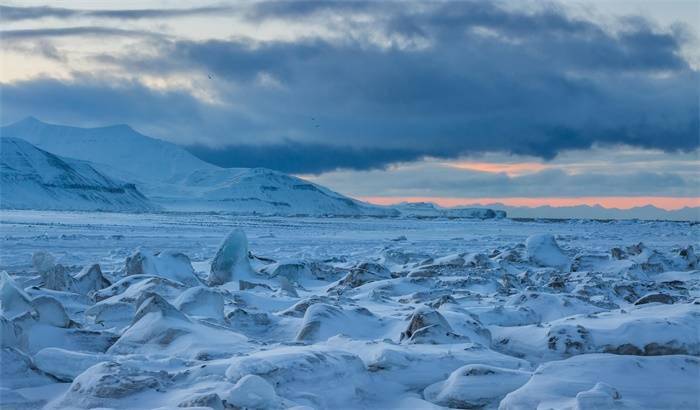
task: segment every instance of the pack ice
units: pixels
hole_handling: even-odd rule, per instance
[[[2,408],[85,409],[89,408],[332,409],[691,409],[700,408],[699,274],[697,256],[697,225],[634,222],[614,224],[593,223],[528,224],[502,220],[488,222],[420,221],[356,220],[235,219],[224,231],[220,215],[183,216],[164,214],[156,220],[123,216],[107,224],[89,220],[90,215],[65,216],[30,243],[24,214],[4,214],[4,241],[13,252],[1,255],[5,270],[0,276],[0,301],[2,348],[0,404]],[[642,236],[652,241],[650,245],[635,240]],[[74,236],[61,232],[74,228]]]

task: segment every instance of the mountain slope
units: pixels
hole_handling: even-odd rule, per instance
[[[276,171],[262,168],[237,168],[233,169],[200,170],[193,172],[181,184],[195,196],[191,201],[180,200],[172,206],[181,209],[190,208],[235,211],[246,213],[297,215],[336,215],[357,216],[361,215],[388,216],[399,215],[394,209],[371,205],[344,196],[319,185],[314,184],[305,180]]]
[[[80,210],[145,211],[158,209],[137,190],[134,185],[121,182],[104,175],[85,162],[60,157],[40,149],[21,139],[2,137],[0,141],[0,208],[25,209]]]
[[[102,171],[129,181],[136,179],[140,181],[175,182],[195,170],[204,169],[216,169],[217,167],[201,160],[174,144],[145,136],[126,125],[118,125],[94,128],[86,128],[49,124],[32,117],[23,120],[1,128],[0,134],[5,137],[21,138],[42,149],[62,156],[90,161]]]
[[[219,211],[284,215],[294,215],[391,216],[399,214],[395,209],[372,205],[355,200],[299,178],[268,169],[223,168],[204,162],[177,145],[145,136],[124,125],[95,128],[81,128],[48,124],[31,117],[19,122],[0,128],[2,136],[22,138],[45,150],[61,155],[88,161],[102,173],[132,182],[148,197],[168,210]]]

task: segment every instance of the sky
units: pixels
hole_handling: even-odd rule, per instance
[[[694,0],[596,1],[579,2],[363,1],[196,2],[158,1],[0,1],[0,121],[5,125],[31,115],[48,122],[80,126],[127,124],[148,135],[180,144],[202,159],[225,167],[267,167],[298,175],[348,195],[383,204],[412,200],[429,200],[447,206],[495,202],[527,206],[593,204],[622,208],[650,204],[669,209],[700,205],[699,129],[700,67],[700,3]]]

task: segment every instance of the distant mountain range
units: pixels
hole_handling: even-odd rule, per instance
[[[308,181],[273,170],[261,168],[222,168],[199,159],[178,145],[146,136],[125,125],[90,128],[83,128],[50,124],[31,117],[0,128],[2,139],[2,179],[0,208],[40,209],[119,210],[143,211],[161,209],[175,211],[222,211],[245,214],[286,215],[385,216],[468,218],[490,219],[508,216],[517,218],[652,219],[681,220],[700,220],[700,207],[669,211],[650,206],[627,209],[612,209],[596,206],[550,207],[513,207],[500,204],[492,204],[467,207],[443,208],[431,203],[405,203],[392,206],[379,206],[353,199]]]
[[[493,203],[482,205],[477,205],[492,209],[505,211],[510,218],[537,218],[560,219],[629,219],[652,220],[699,221],[700,221],[700,207],[686,207],[675,210],[667,210],[650,205],[626,209],[608,208],[598,205],[591,206],[585,205],[557,207],[550,206],[528,207],[521,207],[509,206],[499,203]]]
[[[156,206],[168,210],[207,211],[226,211],[245,214],[292,215],[380,216],[398,216],[399,212],[392,208],[368,204],[342,195],[302,179],[271,170],[259,168],[223,168],[204,162],[177,145],[145,136],[125,125],[94,128],[82,128],[48,124],[31,117],[19,122],[0,128],[0,134],[4,139],[26,140],[24,147],[29,150],[33,144],[46,154],[51,153],[64,157],[83,161],[93,172],[88,179],[97,173],[107,178],[129,182]],[[4,200],[0,205],[6,208],[34,208],[65,209],[75,205],[77,210],[90,208],[85,202],[78,207],[73,200],[60,206],[58,195],[48,195],[46,201],[34,200],[23,202],[25,188],[20,182],[2,187]],[[34,171],[36,179],[46,179],[44,172],[50,173],[48,168],[38,166]],[[14,177],[3,171],[3,178],[10,180]],[[94,203],[93,209],[102,209],[103,204]],[[1,152],[3,163],[10,160]],[[133,210],[141,210],[141,206],[135,206]],[[71,165],[80,161],[72,160]]]

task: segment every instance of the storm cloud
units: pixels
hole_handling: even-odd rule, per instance
[[[294,173],[319,174],[329,170],[340,169],[360,170],[373,169],[381,169],[392,163],[416,161],[426,156],[425,152],[399,149],[361,148],[310,143],[301,143],[288,140],[284,142],[266,145],[243,145],[229,146],[222,148],[214,148],[198,145],[188,147],[189,151],[205,161],[224,167],[260,167],[274,169],[284,172]]]
[[[253,21],[304,19],[311,24],[332,17],[339,21],[337,37],[304,36],[291,40],[255,40],[243,38],[201,40],[160,38],[148,52],[98,56],[95,60],[135,74],[136,79],[85,80],[83,73],[70,80],[33,79],[3,86],[2,105],[9,109],[6,119],[32,114],[56,121],[81,119],[125,122],[187,145],[199,144],[191,150],[204,159],[226,166],[262,166],[298,173],[317,173],[337,169],[372,169],[425,157],[450,158],[493,151],[551,159],[566,150],[618,144],[669,151],[690,151],[699,147],[698,71],[683,57],[682,48],[689,39],[683,30],[660,29],[640,18],[620,20],[614,30],[595,22],[569,16],[562,7],[548,6],[527,11],[502,8],[497,3],[477,2],[399,3],[331,2],[265,2],[240,12]],[[202,86],[215,95],[215,103],[196,97],[192,90],[153,90],[139,84],[138,75],[201,76],[209,81]],[[169,108],[154,108],[143,101],[159,101]],[[48,107],[49,101],[82,102]],[[372,15],[369,21],[355,18],[357,13]]]

